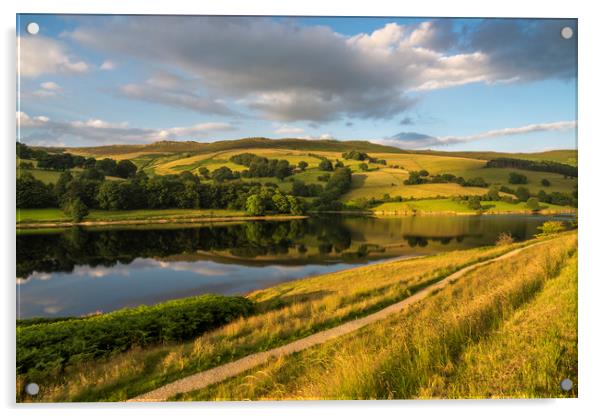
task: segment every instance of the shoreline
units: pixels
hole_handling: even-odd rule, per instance
[[[40,222],[16,223],[16,229],[62,228],[75,226],[82,227],[125,225],[167,224],[191,223],[203,223],[253,221],[280,221],[306,219],[308,215],[284,215],[280,216],[276,215],[270,215],[268,216],[236,216],[208,217],[170,218],[119,220],[109,221],[111,220],[72,222],[56,222],[58,221]]]
[[[432,212],[424,211],[408,211],[404,210],[386,211],[383,210],[373,211],[372,214],[377,217],[417,217],[440,216],[471,216],[494,215],[573,215],[577,215],[577,209],[573,210],[547,210],[533,211],[527,210],[505,211],[464,212],[450,211],[436,211]]]

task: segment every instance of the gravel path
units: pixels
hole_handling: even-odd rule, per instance
[[[128,400],[132,402],[157,401],[164,401],[177,394],[201,389],[229,378],[267,362],[272,359],[298,352],[323,343],[327,341],[353,332],[365,326],[382,320],[393,314],[397,313],[427,297],[434,291],[443,288],[469,272],[485,265],[511,257],[528,248],[539,245],[544,241],[513,250],[501,256],[463,268],[432,285],[425,288],[405,299],[367,316],[351,321],[330,329],[322,331],[274,349],[249,355],[229,363],[180,379],[154,390]]]

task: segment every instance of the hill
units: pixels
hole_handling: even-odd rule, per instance
[[[98,156],[107,155],[141,153],[180,153],[184,152],[199,153],[208,153],[239,149],[256,149],[269,148],[314,151],[334,151],[341,152],[353,150],[368,152],[404,153],[400,148],[372,143],[368,141],[349,141],[327,140],[296,139],[292,138],[282,139],[255,138],[247,138],[234,140],[225,140],[207,143],[192,141],[163,141],[142,145],[112,145],[96,147],[64,148],[68,153],[94,155]]]

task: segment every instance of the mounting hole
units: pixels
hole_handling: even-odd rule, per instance
[[[36,35],[39,31],[40,27],[39,26],[36,22],[31,22],[27,24],[26,29],[28,33],[32,35]]]
[[[30,383],[26,385],[25,390],[27,394],[34,396],[38,394],[39,392],[39,385],[35,383]]]
[[[567,26],[561,29],[561,36],[565,39],[571,39],[573,36],[573,29],[570,27]]]
[[[562,390],[566,391],[570,391],[573,387],[573,382],[571,379],[567,378],[566,378],[562,380],[560,384]]]

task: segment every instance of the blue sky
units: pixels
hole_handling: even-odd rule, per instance
[[[118,143],[147,143],[159,140],[195,140],[200,142],[258,136],[274,138],[291,137],[311,138],[362,139],[410,149],[529,151],[576,147],[576,36],[569,40],[560,37],[562,27],[577,29],[575,20],[384,18],[251,17],[20,15],[18,21],[20,99],[18,103],[18,139],[33,145],[90,146]],[[35,36],[26,32],[27,23],[36,21],[41,29]]]

